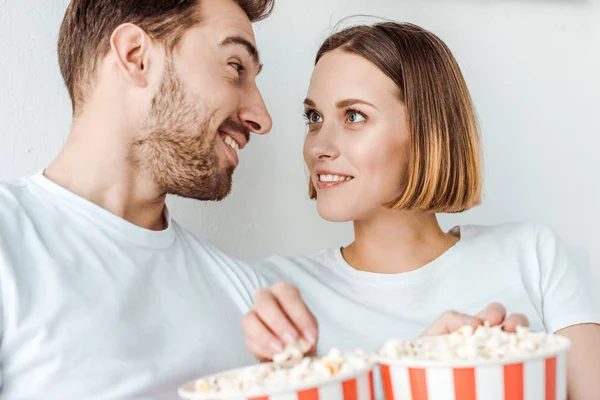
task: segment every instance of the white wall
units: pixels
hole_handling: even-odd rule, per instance
[[[600,156],[600,35],[600,0],[576,1],[424,0],[278,0],[275,16],[257,26],[257,38],[266,66],[259,83],[275,122],[271,135],[255,139],[242,153],[233,195],[220,204],[204,204],[171,198],[172,214],[192,230],[225,250],[252,261],[273,253],[298,254],[348,242],[352,236],[351,225],[320,222],[313,203],[306,198],[306,179],[301,152],[304,133],[302,107],[317,47],[340,17],[355,14],[373,14],[416,23],[437,33],[451,47],[463,68],[477,107],[485,139],[486,185],[484,205],[466,214],[441,217],[446,228],[457,222],[496,223],[508,220],[533,220],[549,225],[590,251],[597,262],[600,258],[600,211]],[[70,126],[70,105],[59,74],[55,53],[55,39],[67,0],[0,0],[0,181],[41,170],[58,151]]]

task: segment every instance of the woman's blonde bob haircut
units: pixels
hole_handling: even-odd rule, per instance
[[[325,40],[316,57],[316,63],[327,53],[338,49],[359,55],[372,63],[389,77],[398,87],[398,97],[406,108],[410,135],[410,153],[406,178],[402,185],[402,194],[388,205],[392,209],[450,213],[464,211],[481,203],[482,179],[482,164],[478,126],[470,94],[457,62],[446,45],[434,34],[412,24],[404,23],[384,22],[373,25],[355,26],[336,33]],[[316,199],[317,193],[311,181],[309,191],[310,199]]]

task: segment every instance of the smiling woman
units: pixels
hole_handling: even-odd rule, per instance
[[[456,61],[444,43],[433,35],[418,34],[420,28],[406,24],[403,29],[416,31],[414,40],[394,40],[394,23],[381,24],[377,30],[359,26],[343,31],[327,39],[317,54],[317,70],[333,71],[337,74],[349,71],[347,76],[337,77],[351,82],[352,77],[365,77],[375,75],[371,66],[376,66],[383,74],[370,80],[379,86],[369,91],[364,88],[360,93],[364,96],[359,99],[344,99],[336,101],[336,109],[342,111],[348,128],[364,130],[370,113],[356,108],[371,109],[376,124],[385,131],[384,123],[395,131],[387,150],[396,154],[405,150],[403,144],[393,140],[403,139],[410,144],[405,160],[395,157],[403,165],[390,165],[387,171],[395,176],[397,184],[383,186],[394,189],[401,185],[403,190],[387,200],[391,208],[437,212],[460,212],[479,204],[481,200],[482,175],[478,128],[469,92]],[[307,97],[306,101],[309,133],[305,146],[312,146],[314,133],[319,130],[319,120],[314,120],[316,102]],[[385,114],[367,99],[374,99],[381,104],[385,102],[395,108],[395,114],[401,118],[384,119]],[[309,187],[310,198],[316,199],[317,193],[311,180]],[[325,88],[327,83],[320,79],[312,87]],[[353,64],[352,71],[340,67],[345,62]],[[330,55],[320,64],[321,58],[335,51],[337,59]],[[374,144],[373,152],[381,148],[380,143]],[[319,79],[322,74],[314,73],[313,80]],[[390,46],[394,46],[396,51],[390,52]]]
[[[533,224],[514,223],[491,226],[462,225],[443,232],[435,213],[464,211],[480,203],[482,182],[479,132],[468,88],[458,65],[448,47],[434,34],[410,23],[386,23],[353,27],[330,36],[320,48],[304,105],[307,128],[303,155],[310,174],[310,196],[316,200],[319,216],[331,222],[353,222],[355,240],[346,246],[327,249],[313,256],[292,258],[274,257],[259,265],[273,286],[269,293],[283,299],[278,281],[292,282],[301,290],[303,299],[318,319],[318,348],[322,353],[332,346],[346,350],[358,347],[374,350],[389,338],[417,338],[446,308],[474,316],[486,304],[499,302],[512,312],[524,314],[534,330],[567,336],[574,343],[569,358],[569,392],[574,399],[600,398],[600,386],[593,376],[600,376],[600,297],[590,282],[591,268],[550,229]],[[263,359],[280,343],[295,337],[293,325],[298,326],[297,337],[313,326],[285,311],[278,314],[275,306],[260,308],[258,302],[246,318],[249,348]],[[256,340],[258,331],[275,333],[270,348],[264,347],[268,340]]]

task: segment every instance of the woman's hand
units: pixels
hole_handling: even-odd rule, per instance
[[[454,311],[448,311],[441,315],[421,336],[430,336],[448,334],[457,330],[463,326],[470,325],[475,328],[483,324],[487,321],[492,326],[497,326],[503,324],[503,330],[515,333],[517,326],[529,326],[529,321],[523,314],[514,314],[506,317],[506,311],[505,307],[497,303],[490,304],[475,316],[464,314]]]

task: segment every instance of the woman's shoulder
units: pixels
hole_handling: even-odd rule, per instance
[[[463,225],[453,228],[460,231],[461,241],[466,248],[477,249],[479,254],[494,255],[504,258],[514,256],[522,260],[534,258],[541,264],[545,263],[552,264],[555,258],[578,258],[584,251],[574,243],[568,242],[553,229],[544,225],[532,222],[510,222],[497,225]]]
[[[496,237],[498,238],[531,235],[537,225],[532,222],[505,222],[505,223],[489,225],[485,224],[480,225],[470,224],[456,226],[453,230],[460,230],[461,236],[465,236],[473,238],[478,237]]]
[[[469,241],[492,241],[496,243],[507,242],[517,243],[521,245],[536,245],[540,239],[546,240],[554,238],[558,240],[558,236],[555,231],[548,227],[534,222],[507,222],[502,224],[490,225],[460,225],[452,229],[459,232],[462,240]]]

